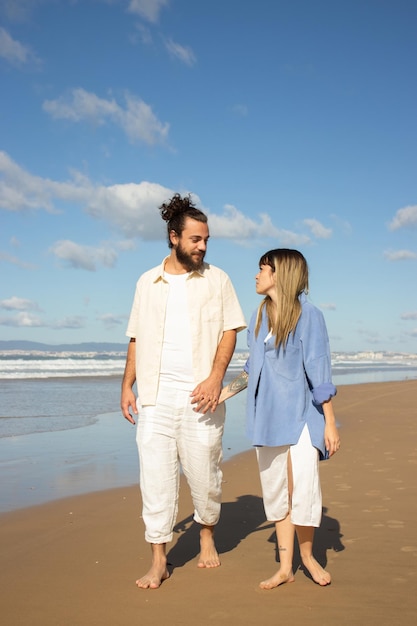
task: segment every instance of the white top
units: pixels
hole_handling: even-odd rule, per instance
[[[194,380],[192,360],[192,342],[188,307],[184,305],[187,301],[187,293],[186,282],[188,274],[175,275],[164,272],[164,278],[169,284],[169,291],[166,308],[165,323],[162,347],[160,374],[160,382],[167,386],[173,386],[179,389],[192,391],[194,387]]]

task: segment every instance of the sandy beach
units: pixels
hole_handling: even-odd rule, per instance
[[[82,495],[0,515],[1,568],[0,577],[1,622],[7,626],[121,626],[133,624],[149,625],[166,622],[172,625],[219,624],[274,624],[290,620],[294,624],[414,625],[417,617],[417,540],[416,536],[417,506],[417,422],[416,417],[417,380],[400,382],[341,386],[334,402],[341,429],[342,447],[338,454],[321,465],[324,510],[322,524],[316,534],[315,557],[332,573],[332,585],[322,588],[312,582],[301,569],[297,569],[294,582],[270,591],[259,590],[258,583],[277,569],[273,528],[265,521],[254,451],[244,452],[225,462],[222,517],[215,535],[223,566],[212,570],[197,569],[198,534],[191,520],[192,508],[187,486],[182,482],[179,513],[174,541],[169,547],[170,578],[157,590],[138,590],[134,580],[147,571],[151,550],[144,540],[139,488],[135,486]]]

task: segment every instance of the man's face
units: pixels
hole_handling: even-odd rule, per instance
[[[187,216],[181,237],[173,234],[172,239],[173,246],[178,262],[188,271],[194,271],[201,268],[206,252],[209,235],[208,225],[188,217]]]

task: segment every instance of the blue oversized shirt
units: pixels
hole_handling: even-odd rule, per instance
[[[325,454],[324,433],[325,423],[321,404],[336,395],[336,389],[331,380],[331,362],[330,349],[327,331],[323,315],[320,310],[307,301],[305,294],[301,294],[300,299],[302,312],[294,332],[290,334],[285,350],[281,347],[275,349],[275,336],[265,340],[269,333],[268,320],[264,309],[262,323],[257,337],[255,336],[256,310],[252,316],[248,329],[249,358],[244,368],[249,373],[247,395],[247,434],[254,446],[269,446],[292,445],[297,443],[305,424],[307,424],[313,445],[319,449],[321,453]]]

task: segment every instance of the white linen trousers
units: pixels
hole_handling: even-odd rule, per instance
[[[291,521],[294,525],[320,527],[322,512],[322,496],[319,475],[319,451],[312,445],[307,425],[305,425],[296,445],[269,447],[265,446],[256,448],[259,469],[266,517],[268,521],[279,521],[284,519],[290,510]],[[293,479],[293,490],[291,502],[288,487],[288,457],[290,453],[291,459]]]
[[[222,456],[222,439],[224,427],[225,411],[224,403],[218,407],[214,413],[197,413],[191,404],[190,391],[166,386],[160,386],[155,406],[141,406],[138,400],[138,414],[136,439],[139,453],[140,485],[142,496],[146,542],[158,544],[171,542],[178,510],[179,476],[181,466],[189,485],[194,507],[194,520],[200,524],[212,526],[218,522],[220,516],[222,473],[220,467]]]

